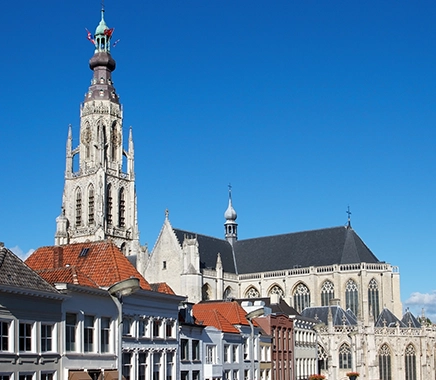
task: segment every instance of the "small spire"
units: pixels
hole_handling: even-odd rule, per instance
[[[165,219],[167,219],[168,221],[169,215],[169,211],[167,208],[165,211]]]
[[[347,228],[350,229],[351,229],[351,214],[352,214],[350,210],[350,207],[349,204],[346,212],[348,215]]]

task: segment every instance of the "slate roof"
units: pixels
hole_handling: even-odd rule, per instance
[[[352,326],[357,325],[357,319],[354,314],[349,310],[346,311],[339,306],[335,305],[333,306],[329,306],[309,307],[304,309],[301,314],[303,317],[307,317],[322,322],[326,325],[328,324],[328,319],[329,309],[331,310],[333,325],[337,326],[341,326],[345,324],[347,326]]]
[[[401,321],[408,327],[417,328],[421,328],[422,326],[421,324],[414,316],[410,311],[407,311],[403,316],[402,320]]]
[[[377,327],[396,327],[398,323],[400,328],[401,327],[408,327],[408,326],[397,318],[389,309],[385,308],[384,308],[378,317],[375,323],[376,328]]]
[[[337,264],[368,263],[376,263],[380,262],[360,238],[353,229],[345,226],[336,227],[255,238],[236,241],[233,249],[237,268],[237,273],[241,274],[288,269],[299,267],[324,266]],[[173,229],[181,245],[185,235],[196,236],[199,244],[201,268],[216,268],[217,253],[220,253],[224,272],[236,273],[231,245],[225,239],[219,239],[178,229]]]
[[[51,283],[68,283],[98,288],[101,287],[108,287],[117,282],[131,277],[135,277],[139,279],[141,288],[145,290],[152,290],[149,284],[123,254],[115,244],[110,241],[102,241],[98,242],[91,242],[63,245],[65,246],[50,246],[38,248],[26,261],[26,264]]]
[[[19,288],[51,293],[54,295],[59,295],[59,292],[51,285],[28,266],[10,250],[4,247],[0,247],[0,286],[2,285],[10,287],[15,287]]]
[[[259,298],[252,299],[254,298],[237,299],[236,301],[240,304],[245,301],[253,302],[258,301],[262,301],[264,304],[264,306],[270,308],[272,313],[275,314],[283,314],[289,316],[293,315],[298,316],[300,315],[297,310],[290,306],[284,299],[280,297],[279,302],[280,303],[271,303],[271,301],[270,297],[259,297]]]

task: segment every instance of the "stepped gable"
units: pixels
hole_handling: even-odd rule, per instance
[[[217,258],[217,254],[220,253],[224,272],[231,273],[236,273],[234,263],[231,245],[225,240],[194,233],[178,229],[172,229],[181,245],[186,237],[184,236],[192,237],[196,237],[199,245],[200,261],[200,265],[201,269],[209,268],[213,270],[216,266]]]
[[[141,288],[145,290],[152,290],[149,284],[123,254],[115,244],[108,240],[105,241],[71,244],[60,246],[50,246],[38,248],[26,261],[26,264],[38,273],[50,280],[51,283],[68,281],[68,283],[98,288],[101,287],[108,287],[117,282],[131,277],[135,277],[139,279]]]
[[[28,266],[10,250],[4,247],[0,247],[0,286],[15,287],[23,290],[27,289],[31,290],[51,293],[56,296],[60,293],[51,285]]]
[[[237,241],[234,246],[239,274],[298,268],[299,267],[324,266],[337,264],[368,263],[378,263],[379,261],[353,230],[344,226],[292,233]]]
[[[301,315],[318,321],[323,323],[326,325],[328,324],[328,320],[329,312],[331,312],[332,319],[333,325],[338,326],[346,325],[347,326],[352,326],[357,325],[357,320],[352,312],[350,313],[346,311],[339,306],[333,305],[335,306],[306,307],[302,312]]]
[[[397,318],[389,309],[385,308],[384,308],[378,317],[375,323],[375,327],[396,327],[397,325],[400,327],[408,327],[408,326]]]

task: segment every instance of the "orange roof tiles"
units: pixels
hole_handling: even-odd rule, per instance
[[[237,302],[234,301],[230,302],[206,302],[193,305],[193,314],[197,321],[207,326],[212,326],[224,332],[240,332],[234,325],[249,325],[249,323],[245,317],[247,313],[245,311]]]
[[[105,241],[71,244],[60,246],[50,246],[38,248],[25,262],[25,263],[50,283],[60,282],[64,282],[86,286],[97,287],[108,287],[117,282],[131,277],[135,277],[139,279],[141,288],[145,290],[152,290],[149,284],[123,254],[113,242],[107,240]],[[81,253],[84,248],[89,248],[85,255]]]
[[[167,294],[175,295],[175,293],[172,289],[167,283],[163,282],[161,283],[156,283],[150,284],[151,287],[153,291],[154,291]]]

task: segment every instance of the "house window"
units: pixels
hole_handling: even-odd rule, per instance
[[[189,380],[189,371],[181,371],[181,380]]]
[[[200,360],[200,341],[198,340],[192,340],[192,360]]]
[[[131,336],[131,323],[132,323],[130,318],[124,317],[122,322],[123,324],[122,329],[123,327],[123,336]]]
[[[87,352],[93,352],[94,350],[93,340],[94,330],[94,318],[93,316],[85,315],[84,326],[84,351]]]
[[[165,325],[166,332],[166,336],[167,338],[171,338],[172,337],[172,333],[174,324],[172,321],[166,321],[166,327]]]
[[[230,361],[230,346],[226,344],[225,346],[224,344],[224,362],[229,363]]]
[[[32,347],[32,324],[30,323],[19,323],[19,351],[24,352],[26,352],[31,351]]]
[[[246,369],[244,371],[244,379],[246,380],[250,380],[249,375],[249,371],[250,370]]]
[[[305,308],[310,306],[310,292],[307,286],[302,283],[299,283],[295,289],[293,297],[294,299],[294,307],[298,312],[302,312]]]
[[[238,370],[234,370],[233,373],[233,380],[238,380],[239,378],[239,372]]]
[[[358,311],[358,289],[357,284],[351,279],[347,281],[346,286],[345,296],[346,298],[346,309],[350,309],[357,317]]]
[[[351,367],[351,352],[350,347],[346,344],[345,343],[340,346],[339,355],[339,368],[344,369],[350,369]]]
[[[153,322],[153,337],[155,337],[155,338],[160,336],[160,330],[162,322],[159,320],[155,319]]]
[[[54,378],[54,373],[52,372],[42,372],[41,375],[41,380],[53,380]]]
[[[232,359],[234,363],[235,361],[235,363],[239,361],[238,358],[238,347],[237,345],[233,345],[232,348]]]
[[[153,356],[153,364],[154,362],[153,369],[153,380],[159,380],[160,369],[161,365],[160,360],[161,362],[161,354],[159,353],[154,353]]]
[[[200,380],[200,371],[196,370],[192,372],[192,380]]]
[[[188,339],[181,339],[180,342],[181,349],[180,356],[181,360],[189,360],[189,343]]]
[[[138,360],[138,380],[144,380],[146,379],[147,359],[147,353],[139,353]]]
[[[330,300],[334,298],[334,286],[332,282],[328,280],[323,283],[321,291],[321,306],[329,306],[330,304]]]
[[[101,352],[104,353],[108,353],[109,351],[110,330],[110,318],[105,317],[101,317]]]
[[[122,356],[122,374],[125,378],[126,380],[130,380],[131,364],[132,353],[123,353]]]
[[[5,321],[0,321],[0,351],[8,351],[9,349],[9,329],[10,323]]]
[[[53,325],[49,324],[42,324],[41,327],[41,351],[43,352],[47,352],[52,351],[52,341]]]
[[[163,270],[167,269],[167,262],[165,261],[163,261],[162,269],[165,269]]]
[[[167,368],[167,373],[166,380],[171,380],[173,376],[174,364],[174,354],[170,352],[168,352],[167,355],[167,364],[166,362]]]
[[[369,283],[368,288],[368,301],[372,311],[372,314],[375,320],[379,315],[379,292],[378,285],[377,281],[373,278]]]
[[[66,315],[66,351],[75,351],[76,349],[76,334],[77,318],[76,314],[68,313]]]
[[[206,363],[209,364],[215,364],[216,362],[216,346],[214,345],[207,345],[206,348]]]
[[[0,380],[9,380],[11,379],[11,375],[9,374],[0,374]]]
[[[379,376],[380,380],[392,380],[391,363],[391,352],[389,348],[385,343],[380,349],[378,354],[379,358]]]
[[[415,347],[411,344],[410,344],[406,347],[405,356],[405,369],[406,375],[405,380],[415,380],[417,379],[416,368],[416,352]]]
[[[328,368],[328,355],[326,351],[323,346],[319,345],[318,346],[318,366],[320,370],[327,370]]]
[[[24,373],[26,374],[20,373],[18,379],[21,380],[33,380],[33,373]]]
[[[148,319],[140,319],[139,322],[139,337],[145,337],[147,333]]]
[[[225,370],[224,373],[224,380],[231,380],[231,371],[229,370]]]

